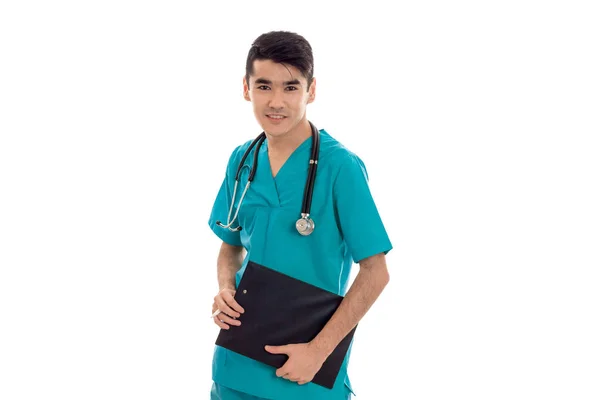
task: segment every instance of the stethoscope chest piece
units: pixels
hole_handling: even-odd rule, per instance
[[[314,221],[307,215],[303,213],[302,218],[301,218],[296,221],[296,228],[299,233],[304,236],[308,236],[309,235],[314,231],[315,225]]]

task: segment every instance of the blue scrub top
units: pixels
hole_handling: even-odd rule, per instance
[[[226,243],[244,247],[248,252],[236,277],[236,287],[238,286],[248,261],[250,260],[344,297],[347,291],[352,265],[367,257],[381,253],[386,254],[393,248],[369,188],[367,171],[361,159],[322,129],[320,133],[320,152],[310,214],[315,223],[315,231],[309,236],[300,236],[295,227],[295,221],[300,218],[312,141],[312,136],[305,140],[290,156],[273,178],[267,151],[269,139],[265,140],[259,151],[256,175],[246,194],[233,227],[241,225],[242,231],[232,232],[216,225],[216,220],[226,224],[233,193],[236,172],[240,161],[251,140],[236,148],[229,159],[224,180],[216,198],[208,223],[213,232]],[[263,398],[293,400],[345,399],[352,389],[347,372],[351,346],[332,390],[312,383],[302,385],[276,376],[276,369],[215,345],[213,364],[213,380],[222,385]],[[254,148],[247,158],[238,186],[232,218],[245,186],[253,160]]]

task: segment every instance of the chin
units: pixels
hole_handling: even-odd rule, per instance
[[[263,130],[271,135],[276,137],[284,135],[289,132],[291,128],[290,123],[287,117],[282,123],[278,123],[274,124],[266,117],[260,121],[261,126]]]

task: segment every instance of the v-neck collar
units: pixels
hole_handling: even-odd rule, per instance
[[[265,139],[259,150],[259,162],[256,179],[261,179],[264,185],[264,187],[270,194],[266,193],[269,199],[273,199],[273,205],[277,207],[281,207],[281,199],[277,185],[278,179],[281,184],[290,167],[287,165],[293,163],[294,158],[303,153],[306,148],[311,146],[312,140],[312,135],[303,141],[287,158],[280,168],[275,177],[273,177],[268,152],[268,139]],[[306,161],[308,162],[308,157]]]
[[[268,153],[268,139],[265,139],[262,147],[261,145],[261,150],[264,154],[265,162],[267,164],[269,173],[273,181],[277,181],[277,178],[280,177],[282,172],[290,162],[290,160],[296,157],[300,153],[308,146],[311,146],[312,140],[312,134],[302,142],[288,157],[281,166],[274,177],[273,175],[271,165]]]

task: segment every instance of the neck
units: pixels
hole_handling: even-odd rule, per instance
[[[290,131],[283,135],[276,137],[274,137],[267,132],[265,132],[268,140],[269,146],[268,145],[269,150],[278,153],[283,153],[290,152],[297,148],[301,144],[312,135],[312,129],[307,119],[303,119],[299,124]]]

